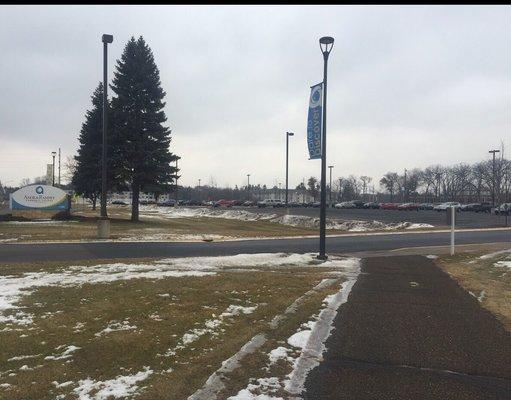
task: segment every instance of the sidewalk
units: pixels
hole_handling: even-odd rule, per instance
[[[480,307],[479,303],[430,260],[422,256],[370,257],[363,261],[362,272],[350,295],[348,302],[341,307],[334,323],[335,329],[328,340],[324,361],[308,375],[304,399],[341,399],[362,400],[433,399],[442,400],[511,399],[511,336],[491,314]]]

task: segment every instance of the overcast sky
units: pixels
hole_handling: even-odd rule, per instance
[[[474,6],[352,6],[214,6],[0,6],[0,181],[14,186],[22,179],[45,175],[45,164],[51,162],[51,152],[61,147],[63,157],[76,154],[80,129],[92,92],[102,77],[102,33],[113,33],[114,41],[109,48],[110,75],[129,37],[143,35],[155,55],[167,101],[165,110],[172,133],[171,151],[180,155],[181,183],[186,185],[207,184],[213,179],[218,185],[244,185],[249,172],[251,183],[272,185],[285,181],[285,131],[296,132],[290,143],[290,187],[296,186],[304,178],[320,175],[320,160],[307,160],[306,121],[310,86],[322,81],[322,58],[317,40],[326,34],[336,38],[329,63],[327,163],[334,165],[333,176],[370,175],[376,185],[383,173],[437,164],[471,163],[489,158],[489,149],[511,144],[511,8],[507,6],[478,7]]]

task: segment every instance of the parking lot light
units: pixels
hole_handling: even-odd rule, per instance
[[[321,191],[320,214],[320,238],[318,259],[323,260],[327,260],[326,249],[326,126],[327,104],[327,71],[328,59],[330,52],[333,48],[334,38],[326,36],[319,39],[320,48],[323,54],[324,66],[323,89],[323,107],[321,151]]]
[[[294,133],[290,132],[286,132],[286,180],[285,203],[286,209],[288,206],[288,168],[289,162],[288,164],[289,158],[289,138],[290,136],[294,136]]]

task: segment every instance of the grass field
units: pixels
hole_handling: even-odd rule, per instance
[[[208,241],[236,239],[305,236],[317,235],[319,224],[319,218],[289,214],[280,215],[233,209],[189,208],[141,207],[140,222],[130,222],[130,208],[126,206],[109,206],[109,215],[111,222],[111,240],[131,241]],[[43,241],[85,241],[96,240],[98,211],[80,207],[74,211],[71,220],[55,221],[20,221],[10,220],[0,221],[0,243],[9,243]],[[342,234],[356,232],[381,232],[396,231],[408,229],[419,230],[433,229],[434,227],[427,224],[414,224],[405,221],[386,224],[378,221],[367,221],[327,219],[327,234]]]
[[[492,253],[485,252],[469,253],[461,253],[455,256],[445,256],[437,259],[437,263],[454,278],[486,308],[494,314],[503,324],[507,330],[511,332],[511,250],[505,250]]]
[[[217,388],[218,398],[228,398],[249,387],[254,393],[271,390],[287,398],[283,385],[275,384],[285,380],[301,350],[300,345],[292,346],[286,341],[291,337],[306,334],[332,294],[339,292],[341,283],[358,268],[358,260],[333,257],[329,262],[317,265],[311,255],[263,254],[263,255],[163,260],[133,260],[123,263],[105,260],[100,264],[88,262],[65,264],[48,263],[0,265],[0,284],[4,290],[0,296],[0,398],[13,400],[46,399],[108,399],[115,394],[118,398],[157,399],[185,399],[202,387],[208,378],[255,336],[264,339],[254,351],[242,355],[235,368],[222,372],[222,387]]]

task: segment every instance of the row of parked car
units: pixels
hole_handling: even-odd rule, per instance
[[[472,211],[478,213],[493,213],[499,215],[509,215],[511,212],[511,203],[503,203],[497,207],[493,208],[491,204],[486,202],[478,203],[462,204],[458,202],[430,203],[386,203],[366,202],[354,200],[354,201],[343,202],[335,204],[334,207],[338,209],[372,209],[393,210],[408,211],[431,210],[439,212],[445,211],[453,207],[459,212],[464,211]]]

